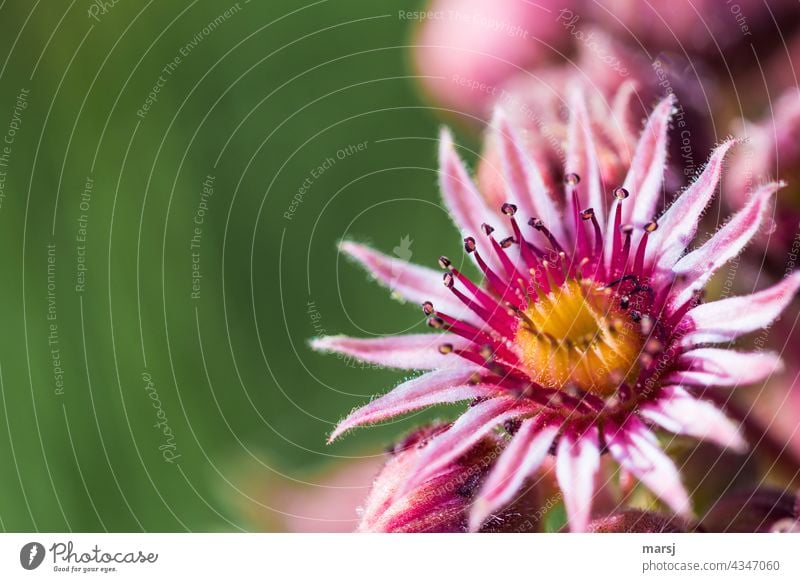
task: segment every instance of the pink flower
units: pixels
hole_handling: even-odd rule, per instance
[[[524,0],[431,0],[420,18],[413,49],[413,60],[426,91],[445,107],[480,116],[488,112],[507,82],[529,69],[535,78],[548,66],[575,69],[595,81],[605,76],[614,78],[617,63],[610,58],[607,43],[599,42],[594,34],[601,29],[646,58],[648,67],[667,53],[687,56],[686,65],[703,85],[702,94],[708,93],[709,74],[703,61],[715,66],[724,79],[730,75],[725,59],[737,61],[737,74],[755,72],[754,83],[762,84],[761,71],[751,63],[749,71],[740,69],[752,62],[753,40],[768,38],[786,26],[796,9],[795,0],[771,0],[768,9],[762,0],[742,0],[720,7],[718,0],[677,0],[667,3],[643,3],[638,0],[539,0],[535,2]],[[593,58],[575,60],[575,53],[590,52]],[[783,79],[788,78],[787,67],[782,62],[780,72]],[[652,75],[646,76],[653,85],[658,82]]]
[[[698,178],[661,213],[668,126],[673,110],[672,96],[658,103],[637,143],[624,181],[609,197],[599,172],[598,150],[582,88],[572,86],[564,182],[555,189],[502,112],[493,119],[493,139],[498,140],[507,198],[500,208],[491,208],[475,186],[445,129],[440,140],[440,183],[445,203],[464,238],[465,251],[484,275],[484,283],[476,284],[448,258],[441,257],[445,285],[437,284],[435,271],[407,264],[353,242],[343,242],[341,249],[370,270],[381,283],[394,276],[393,292],[422,305],[430,326],[443,332],[371,339],[324,337],[312,341],[314,347],[393,367],[429,370],[350,414],[334,430],[331,441],[352,428],[437,404],[471,400],[473,404],[446,430],[431,438],[397,493],[400,497],[439,475],[483,439],[504,427],[508,442],[471,506],[470,529],[475,530],[514,499],[520,488],[551,454],[572,531],[587,530],[602,455],[608,453],[625,472],[636,477],[679,516],[691,517],[690,501],[676,467],[662,450],[653,427],[742,450],[746,446],[738,427],[702,394],[707,387],[732,387],[761,381],[780,368],[780,358],[771,353],[729,350],[732,340],[772,323],[800,288],[800,274],[793,273],[774,286],[754,294],[702,303],[703,288],[717,269],[738,254],[756,232],[779,183],[764,185],[718,232],[686,253],[697,233],[698,224],[720,181],[723,160],[734,143],[731,139],[717,146]]]
[[[545,0],[534,3],[519,1],[501,1],[488,4],[483,0],[438,0],[430,3],[415,37],[414,62],[426,90],[447,107],[478,114],[488,111],[487,107],[493,103],[506,80],[528,67],[539,65],[552,56],[549,43],[563,48],[568,39],[554,17],[560,7],[574,4],[576,0]]]

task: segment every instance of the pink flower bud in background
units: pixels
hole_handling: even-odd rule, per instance
[[[739,0],[734,3],[721,3],[716,0],[677,0],[667,3],[643,3],[638,0],[565,0],[559,1],[496,0],[490,3],[479,0],[432,0],[425,11],[402,13],[418,22],[413,61],[426,91],[437,104],[468,114],[485,118],[507,82],[526,70],[538,73],[552,67],[576,68],[575,55],[586,48],[594,54],[605,69],[603,73],[613,79],[614,63],[610,66],[604,48],[596,40],[593,30],[599,29],[651,65],[665,56],[680,55],[687,73],[704,86],[702,93],[707,100],[714,76],[748,86],[741,98],[748,100],[762,82],[760,60],[769,59],[769,87],[783,89],[798,82],[787,74],[791,61],[786,58],[787,50],[775,42],[775,32],[791,28],[791,11],[798,9],[794,0],[772,0],[767,11],[762,0]],[[788,51],[794,54],[800,51],[799,40]],[[584,71],[589,78],[597,78],[597,71]],[[732,61],[736,61],[735,73],[731,73]],[[760,56],[753,59],[754,49]]]
[[[540,0],[534,3],[521,0],[505,0],[490,2],[482,0],[436,0],[428,5],[425,19],[421,21],[415,41],[414,63],[420,74],[428,77],[422,83],[436,102],[463,112],[478,115],[487,113],[505,81],[525,69],[551,61],[569,42],[563,26],[557,19],[559,10],[567,10],[580,2],[573,0]]]

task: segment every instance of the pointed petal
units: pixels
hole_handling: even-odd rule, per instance
[[[340,245],[340,250],[348,255],[363,266],[382,284],[390,289],[394,295],[406,301],[421,304],[426,301],[431,301],[437,309],[459,319],[462,319],[480,327],[484,325],[482,321],[459,301],[449,290],[442,285],[442,273],[438,271],[409,263],[400,259],[385,255],[366,246],[350,241],[343,241]]]
[[[656,438],[637,417],[631,415],[623,426],[615,430],[611,425],[607,432],[609,452],[622,467],[634,475],[658,497],[668,505],[678,514],[685,517],[691,517],[691,505],[687,494],[682,484],[676,467],[659,446]]]
[[[655,217],[658,203],[663,195],[662,185],[664,172],[666,167],[668,126],[673,113],[675,100],[674,96],[670,93],[656,107],[649,118],[637,145],[629,171],[622,186],[631,193],[631,202],[623,206],[623,224],[632,223],[637,226],[643,226]]]
[[[785,185],[785,183],[772,183],[761,187],[752,196],[744,208],[737,213],[704,244],[680,259],[673,268],[674,273],[688,277],[686,287],[675,298],[672,305],[679,306],[691,299],[693,292],[704,287],[716,270],[740,253],[760,228],[771,198],[776,191]]]
[[[628,160],[632,159],[632,152],[635,148],[637,130],[632,119],[633,101],[638,98],[636,83],[629,79],[621,84],[614,96],[612,106],[612,115],[609,121],[611,127],[608,133],[615,143],[621,160],[628,165]]]
[[[670,206],[659,219],[658,230],[651,235],[647,256],[648,263],[653,260],[660,270],[670,270],[695,236],[700,216],[711,200],[715,192],[721,176],[723,159],[736,141],[731,139],[724,142],[713,151],[708,162],[700,175]]]
[[[392,368],[412,370],[424,370],[464,365],[464,359],[440,353],[438,347],[447,342],[459,350],[468,347],[472,342],[453,334],[440,334],[414,334],[372,338],[356,338],[344,336],[325,336],[311,340],[310,345],[314,350],[337,353],[352,357],[357,360]]]
[[[696,399],[679,386],[669,386],[662,389],[662,393],[657,400],[641,406],[641,413],[643,417],[674,433],[692,436],[698,439],[713,442],[725,448],[730,448],[738,452],[746,451],[747,445],[737,425],[730,420],[711,402]]]
[[[684,343],[711,343],[728,342],[742,335],[764,327],[773,322],[791,301],[800,287],[800,272],[794,272],[775,285],[767,289],[750,295],[728,298],[700,305],[688,311],[687,315],[693,322],[696,329],[684,338]]]
[[[498,460],[496,466],[489,475],[472,508],[470,515],[470,531],[477,531],[490,515],[508,504],[527,478],[537,470],[545,458],[558,431],[558,427],[550,426],[542,428],[538,419],[526,419],[521,425],[518,431]]]
[[[602,187],[600,167],[597,155],[597,145],[587,107],[585,94],[580,86],[576,85],[572,88],[570,102],[571,111],[569,120],[565,172],[578,174],[581,178],[581,182],[578,188],[579,198],[584,207],[574,210],[580,211],[590,207],[594,209],[598,222],[604,225],[606,210],[606,203]],[[572,202],[571,198],[565,201],[565,208],[571,208]],[[570,189],[566,188],[567,195],[571,196]]]
[[[499,208],[496,212],[488,207],[456,151],[451,134],[447,129],[443,128],[440,134],[439,163],[439,178],[442,197],[450,212],[451,217],[463,236],[473,236],[480,244],[485,238],[482,234],[481,224],[487,223],[496,228],[496,236],[500,239],[509,236],[511,232],[506,220],[499,215]],[[505,273],[502,264],[493,252],[484,252],[482,255],[487,264],[497,273]]]
[[[415,410],[436,404],[451,403],[488,395],[494,387],[483,384],[472,385],[468,383],[471,375],[475,372],[475,368],[466,367],[462,369],[437,370],[402,383],[385,395],[356,410],[339,423],[329,438],[329,443],[348,430],[361,425],[374,423]]]
[[[440,133],[439,164],[439,172],[440,186],[443,198],[449,209],[454,222],[464,236],[473,236],[477,238],[482,232],[481,224],[499,216],[498,212],[488,207],[476,186],[455,148],[451,133],[444,127]],[[497,228],[506,225],[492,224]]]
[[[586,531],[591,515],[591,508],[595,487],[595,480],[599,469],[600,457],[598,431],[596,427],[592,427],[579,436],[572,433],[566,433],[562,436],[557,449],[556,464],[556,472],[557,480],[562,492],[567,513],[570,530],[574,532],[581,532]]]
[[[674,372],[667,377],[666,381],[707,387],[712,386],[736,386],[752,384],[762,381],[783,370],[783,364],[779,356],[773,352],[740,352],[731,350],[714,348],[700,348],[683,353],[679,360],[679,364],[686,369]]]
[[[489,399],[473,406],[460,416],[448,430],[432,439],[427,445],[424,453],[420,458],[416,469],[409,478],[405,486],[400,493],[400,495],[429,479],[463,454],[482,438],[488,434],[505,421],[523,414],[527,409],[522,402],[514,398],[503,396]]]
[[[504,178],[510,195],[508,201],[518,206],[526,220],[532,217],[537,217],[544,221],[555,237],[562,240],[563,234],[562,217],[553,200],[543,177],[543,173],[524,145],[521,137],[510,123],[505,113],[499,109],[495,113],[493,125],[500,155]]]

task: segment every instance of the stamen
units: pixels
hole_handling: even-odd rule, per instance
[[[515,328],[515,319],[505,316],[499,308],[495,312],[491,312],[468,297],[454,286],[451,286],[450,289],[458,299],[493,329],[504,337],[509,338],[513,337],[513,333]]]
[[[627,224],[622,226],[620,230],[622,234],[624,234],[625,238],[622,250],[616,255],[612,267],[612,271],[618,276],[623,274],[627,266],[631,245],[631,239],[634,226]]]
[[[656,221],[652,221],[645,225],[643,234],[638,246],[634,263],[633,273],[640,277],[643,273],[643,266],[646,249],[650,233],[654,232],[657,229],[658,225]]]
[[[501,248],[505,249],[509,248],[516,242],[513,236],[509,236],[499,241]]]
[[[612,250],[611,273],[615,275],[619,273],[616,272],[616,266],[618,262],[618,257],[621,251],[622,243],[621,238],[622,216],[622,207],[621,200],[624,199],[617,196],[619,202],[616,204],[616,208],[614,222]],[[623,190],[619,188],[615,190],[615,196],[617,191],[618,190]]]
[[[498,302],[482,289],[475,284],[470,278],[464,275],[455,268],[451,266],[449,271],[454,274],[456,278],[487,310],[491,312],[492,316],[505,316],[504,310]]]
[[[622,187],[618,187],[614,189],[613,193],[615,197],[616,198],[621,201],[626,199],[630,196],[628,190]]]
[[[588,252],[588,241],[585,230],[583,215],[585,211],[580,211],[579,206],[580,202],[578,197],[577,190],[573,190],[572,195],[572,202],[574,210],[574,227],[576,234],[576,238],[575,251],[578,256],[586,255]]]
[[[494,338],[487,333],[465,322],[459,320],[441,312],[437,312],[435,317],[429,319],[429,324],[438,329],[444,329],[475,343],[483,345],[491,345],[496,353],[500,355],[503,359],[509,362],[516,362],[518,358],[503,342]],[[430,324],[430,320],[434,320],[434,324]]]
[[[552,248],[556,253],[563,252],[563,249],[554,236],[546,227],[541,219],[535,218],[531,218],[528,222],[529,225],[539,231],[547,238],[550,243]]]
[[[521,275],[517,270],[515,266],[508,256],[504,249],[511,245],[511,243],[504,247],[502,243],[498,243],[492,235],[488,234],[491,243],[494,251],[498,257],[509,279],[515,280],[521,277]],[[513,243],[513,236],[511,240]],[[509,239],[504,239],[505,241]]]
[[[478,251],[477,252],[477,246],[472,252],[474,255],[479,267],[483,271],[489,282],[497,294],[502,298],[507,294],[510,286],[501,279],[485,262]]]
[[[501,207],[501,212],[507,216],[512,217],[516,214],[517,210],[517,206],[513,204],[505,202]]]

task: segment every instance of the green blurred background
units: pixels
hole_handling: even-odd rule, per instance
[[[291,488],[318,487],[324,470],[347,458],[369,456],[420,418],[356,433],[334,445],[324,445],[333,424],[353,407],[401,379],[396,371],[359,369],[335,357],[311,353],[306,341],[317,333],[368,335],[400,332],[422,324],[421,313],[395,302],[337,253],[336,242],[347,236],[428,265],[440,254],[459,252],[436,192],[434,151],[440,113],[422,102],[406,55],[412,24],[398,18],[398,10],[418,8],[419,2],[322,1],[306,4],[288,0],[163,2],[122,0],[103,9],[88,0],[41,2],[0,1],[0,133],[13,129],[0,214],[2,249],[0,364],[0,526],[3,530],[152,531],[285,529]],[[346,486],[362,496],[369,481],[364,477]],[[290,206],[305,181],[302,202]],[[154,87],[156,100],[143,110]]]

